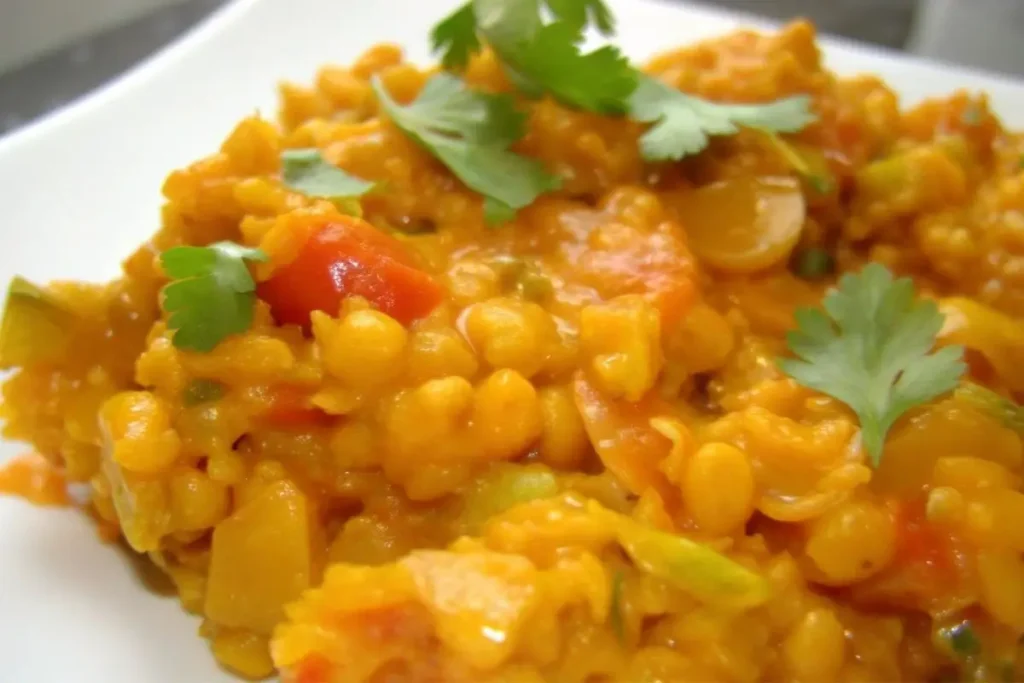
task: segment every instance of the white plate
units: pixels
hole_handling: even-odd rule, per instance
[[[236,121],[257,108],[269,116],[276,110],[274,84],[284,78],[308,82],[319,63],[347,63],[372,43],[385,40],[404,44],[412,60],[427,60],[427,29],[455,3],[445,0],[238,0],[172,47],[102,91],[0,142],[0,225],[4,243],[0,255],[0,282],[18,272],[32,279],[73,278],[100,280],[115,276],[120,259],[157,228],[161,180],[171,170],[213,151]],[[195,635],[196,621],[182,614],[176,602],[145,593],[118,555],[99,544],[89,524],[68,511],[35,509],[16,500],[0,499],[0,681],[14,683],[229,683],[232,679],[216,669],[204,643]],[[1013,124],[1024,124],[1024,84],[965,70],[931,64],[852,45],[827,42],[828,64],[839,72],[880,72],[903,94],[905,103],[960,88],[988,90],[996,109]],[[619,22],[619,42],[634,58],[734,28],[745,19],[685,5],[633,0],[612,0]],[[0,460],[18,452],[17,444],[1,444]]]

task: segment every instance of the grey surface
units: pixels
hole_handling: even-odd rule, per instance
[[[820,33],[837,35],[898,49],[903,48],[911,29],[918,0],[703,0],[705,4],[784,20],[800,17],[808,18],[814,22]]]
[[[190,0],[185,3],[164,8],[116,28],[74,43],[23,66],[0,75],[0,134],[7,132],[74,100],[108,81],[169,43],[227,0]]]
[[[228,0],[190,0],[184,3],[165,8],[117,28],[72,44],[60,50],[0,76],[0,135],[66,104],[101,85],[167,44]],[[902,47],[910,31],[916,0],[705,0],[705,4],[781,19],[805,16],[813,20],[823,33],[832,33],[892,47]]]

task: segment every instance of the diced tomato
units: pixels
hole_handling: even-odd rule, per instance
[[[956,571],[956,558],[954,546],[949,536],[926,519],[923,500],[900,503],[896,509],[895,522],[897,533],[897,550],[894,564],[912,567],[933,579],[946,580],[952,579]]]
[[[428,274],[414,266],[408,253],[400,242],[358,218],[346,217],[333,220],[312,233],[294,260],[275,271],[270,279],[257,285],[258,296],[269,304],[277,323],[308,325],[311,312],[317,310],[336,315],[343,299],[350,296],[362,296],[380,310],[406,325],[426,315],[440,303],[444,294],[443,289]]]
[[[292,683],[328,683],[330,674],[330,665],[327,660],[321,656],[313,655],[300,662],[294,669],[290,676],[285,676],[285,681],[289,681]]]
[[[953,606],[960,607],[969,594],[964,593],[957,541],[942,528],[926,519],[923,499],[893,501],[890,503],[897,535],[896,555],[889,567],[881,574],[850,588],[850,598],[858,604],[875,609],[896,609],[930,612],[944,611]]]
[[[320,409],[313,406],[310,402],[309,392],[303,388],[292,385],[279,385],[272,390],[271,407],[263,416],[266,421],[274,426],[285,428],[297,428],[321,426],[328,426],[334,422],[334,418]]]

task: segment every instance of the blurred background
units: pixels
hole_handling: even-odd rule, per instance
[[[0,0],[0,135],[13,130],[103,84],[169,42],[229,0]],[[1024,0],[675,0],[692,2],[774,19],[804,16],[813,20],[822,32],[955,63],[1024,77],[1024,50],[1020,47],[1024,33]]]

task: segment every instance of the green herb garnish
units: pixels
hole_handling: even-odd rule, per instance
[[[910,410],[954,389],[965,370],[962,347],[950,346],[931,352],[944,319],[933,301],[917,300],[912,281],[908,278],[894,279],[884,266],[873,262],[857,274],[845,275],[823,301],[824,310],[804,307],[795,313],[797,328],[787,335],[788,346],[797,359],[779,359],[779,368],[800,383],[840,400],[852,409],[860,420],[863,446],[875,466],[879,464],[886,434],[898,418]]]
[[[610,114],[626,113],[630,96],[636,86],[637,74],[616,47],[605,46],[588,53],[581,51],[582,33],[590,23],[606,34],[611,34],[615,20],[601,0],[549,0],[545,2],[555,20],[544,24],[539,0],[475,0],[459,8],[436,26],[431,35],[433,47],[439,52],[446,68],[459,69],[464,67],[472,54],[481,49],[481,36],[493,49],[516,87],[531,98],[549,94],[568,106],[587,111]]]
[[[576,31],[581,32],[589,25],[594,27],[605,36],[609,36],[614,32],[615,20],[608,7],[600,0],[544,0],[547,6],[554,16],[572,26]]]
[[[173,343],[179,348],[207,353],[228,336],[246,331],[251,326],[255,299],[255,283],[246,265],[246,261],[266,262],[267,256],[263,251],[229,242],[219,242],[206,246],[180,246],[169,249],[161,254],[161,266],[171,281],[163,288],[162,305],[168,316],[168,328],[174,330]]]
[[[638,75],[618,49],[612,46],[605,46],[588,53],[583,53],[578,46],[578,34],[567,22],[555,22],[541,27],[530,40],[503,51],[499,50],[508,65],[507,71],[519,89],[530,97],[538,98],[547,93],[567,106],[581,110],[605,114],[624,114],[628,111],[629,99],[636,87]]]
[[[796,252],[793,263],[793,269],[796,275],[802,279],[809,280],[819,280],[832,274],[835,269],[835,259],[829,251],[821,247],[810,247]]]
[[[433,28],[430,38],[433,51],[442,53],[441,57],[442,65],[448,70],[459,70],[465,68],[471,57],[482,49],[482,45],[478,37],[473,3],[469,2],[457,9]]]
[[[742,127],[758,128],[769,133],[798,131],[815,119],[808,96],[797,96],[765,104],[719,104],[683,93],[635,70],[614,46],[606,46],[585,54],[580,47],[585,30],[593,28],[608,36],[614,30],[614,18],[602,0],[470,0],[436,25],[431,35],[432,45],[447,69],[460,70],[485,43],[492,48],[513,85],[528,97],[552,96],[568,107],[609,115],[627,115],[636,121],[653,124],[640,140],[642,156],[649,161],[677,160],[705,149],[711,136],[732,135]],[[477,163],[477,171],[491,176],[486,182],[474,184],[465,154],[440,150],[435,141],[423,143],[469,186],[478,190],[478,184],[494,187],[493,180],[506,169],[499,159],[490,169],[480,170],[485,164]],[[490,222],[507,220],[522,203],[510,201],[486,190],[480,190],[489,198],[487,206]],[[534,177],[527,182],[531,191],[516,193],[516,199],[535,195],[552,186],[535,169]],[[809,174],[806,182],[819,193],[831,191],[830,178]],[[423,142],[423,135],[395,118],[401,128]],[[546,23],[542,11],[546,7],[553,20]],[[482,109],[481,116],[491,115]]]
[[[355,199],[373,189],[374,183],[353,176],[325,160],[318,149],[311,148],[285,150],[281,155],[282,167],[282,180],[288,188],[311,197],[316,197],[330,200],[346,213],[354,213],[352,204]]]
[[[649,161],[677,160],[705,149],[711,136],[734,135],[741,127],[758,128],[768,133],[798,131],[815,119],[808,96],[797,96],[765,104],[719,104],[683,93],[635,70],[615,46],[605,46],[585,54],[580,48],[586,29],[593,28],[608,36],[614,30],[614,18],[602,0],[470,0],[438,23],[431,32],[431,42],[446,69],[461,70],[485,43],[491,47],[516,90],[532,98],[548,95],[572,108],[610,115],[624,115],[652,126],[640,139],[642,156]],[[374,85],[384,108],[399,127],[433,153],[468,186],[486,195],[485,214],[490,223],[506,221],[541,192],[558,187],[558,182],[535,163],[512,154],[506,147],[523,133],[521,122],[509,125],[513,104],[497,95],[468,93],[458,81],[435,75],[416,102],[406,107],[397,106],[375,81]],[[504,129],[510,133],[498,142],[478,139],[463,129],[470,118],[473,128]],[[819,193],[831,191],[831,179],[810,173],[805,180]],[[461,104],[447,104],[441,97],[460,96]],[[489,123],[489,117],[505,118],[504,125]],[[544,8],[553,20],[545,22]]]
[[[216,401],[222,398],[225,392],[224,385],[216,381],[199,378],[191,381],[185,388],[182,394],[182,401],[184,405],[190,407]]]
[[[816,119],[810,108],[810,97],[803,95],[790,97],[765,104],[719,104],[683,93],[651,77],[643,77],[631,99],[630,114],[634,120],[654,124],[640,139],[642,156],[649,161],[677,160],[701,151],[709,144],[709,137],[736,134],[742,126],[775,133],[797,132]]]
[[[511,152],[509,145],[520,138],[525,130],[525,115],[515,107],[511,96],[469,91],[460,80],[448,74],[437,74],[429,80],[417,99],[411,105],[401,106],[388,95],[379,79],[374,78],[372,85],[385,112],[397,126],[435,156],[465,184],[485,197],[485,219],[492,224],[511,220],[517,210],[530,204],[541,193],[559,188],[562,180],[546,171],[540,162]]]

